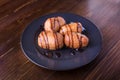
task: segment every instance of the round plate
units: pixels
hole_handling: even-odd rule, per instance
[[[41,17],[35,20],[30,24],[27,27],[24,31],[22,35],[21,42],[21,46],[24,53],[28,59],[39,66],[49,69],[54,70],[68,70],[77,68],[89,63],[90,62],[97,56],[100,51],[102,43],[102,40],[101,35],[99,31],[95,25],[91,22],[83,17],[81,17],[81,16],[69,13],[52,13],[54,14],[49,14]],[[90,41],[87,47],[83,49],[79,49],[75,50],[75,49],[66,48],[65,46],[61,49],[56,50],[52,51],[43,49],[38,46],[37,43],[37,39],[38,35],[43,29],[43,25],[46,19],[51,17],[55,17],[56,16],[60,16],[64,18],[65,19],[67,23],[74,22],[81,22],[83,26],[86,30],[82,33],[88,36],[88,37]]]

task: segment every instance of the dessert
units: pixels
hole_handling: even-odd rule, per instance
[[[65,23],[66,25],[66,21],[64,20],[65,19],[59,16],[57,17],[55,17],[49,18],[45,21],[44,26],[45,31],[55,31],[55,32],[59,31],[60,27],[64,25]]]
[[[70,48],[76,49],[86,47],[88,45],[89,41],[88,37],[81,33],[83,29],[82,24],[79,22],[73,22],[66,24],[66,22],[63,17],[57,16],[59,17],[52,17],[47,19],[44,24],[44,31],[41,32],[38,37],[38,45],[42,48],[44,49],[55,50],[62,48],[65,43],[65,47],[66,46]]]
[[[88,37],[80,33],[71,32],[67,32],[65,35],[64,40],[64,42],[67,47],[76,49],[86,47],[88,45],[89,39],[87,38]]]
[[[38,45],[42,48],[51,50],[55,50],[61,48],[62,48],[64,43],[63,42],[63,36],[59,33],[55,32],[57,33],[50,31],[43,31],[39,34],[38,39]]]
[[[81,33],[82,31],[82,24],[77,22],[73,22],[69,24],[67,24],[61,27],[60,32],[60,33],[64,35],[65,34],[67,34],[65,33],[70,31],[73,32],[77,32]]]

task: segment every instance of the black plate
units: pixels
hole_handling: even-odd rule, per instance
[[[39,18],[35,20],[30,24],[28,26],[24,31],[21,40],[21,46],[24,52],[24,53],[28,59],[39,66],[49,69],[54,70],[68,70],[77,68],[89,63],[90,62],[97,56],[100,51],[102,43],[102,39],[99,31],[95,25],[91,22],[83,17],[74,14],[68,13],[54,13],[52,14],[46,15]],[[47,18],[53,17],[56,16],[60,16],[64,18],[67,22],[67,23],[74,22],[81,22],[83,26],[83,27],[87,30],[82,33],[86,35],[86,37],[87,35],[90,41],[89,44],[86,48],[82,49],[78,49],[76,50],[64,47],[61,49],[53,51],[47,50],[40,48],[37,44],[37,37],[39,33],[43,30],[43,26],[42,26]]]

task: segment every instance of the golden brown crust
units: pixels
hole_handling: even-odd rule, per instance
[[[60,32],[60,33],[64,35],[65,34],[67,34],[65,33],[70,31],[73,32],[77,32],[81,33],[82,31],[82,24],[80,23],[75,22],[73,23],[67,24],[61,27]]]
[[[65,35],[64,42],[67,47],[73,48],[78,49],[76,48],[86,47],[88,45],[89,39],[84,35],[80,33],[71,32],[67,32]]]
[[[57,17],[48,18],[45,22],[44,25],[44,29],[47,31],[55,31],[55,32],[59,31],[60,27],[64,25],[65,23],[66,25],[66,20],[65,22],[64,18],[63,18],[59,16]]]
[[[82,41],[82,47],[86,47],[87,46],[89,41],[88,37],[82,34],[81,37],[82,35],[81,43]]]
[[[49,31],[43,31],[39,34],[38,39],[38,45],[42,48],[51,50],[55,50],[59,48],[62,48],[63,46],[63,36],[59,33],[49,32],[51,31],[47,32]]]
[[[89,41],[89,40],[86,35],[81,34],[82,30],[82,24],[78,22],[73,22],[69,24],[66,24],[66,22],[63,17],[57,16],[59,17],[55,17],[49,18],[45,21],[44,28],[45,31],[43,31],[39,34],[38,39],[38,45],[42,48],[51,50],[55,50],[63,47],[64,43],[67,47],[76,49],[80,48],[85,47],[88,45]],[[57,33],[58,30],[61,33]]]

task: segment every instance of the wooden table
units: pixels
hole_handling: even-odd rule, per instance
[[[120,0],[0,0],[0,80],[120,80]],[[69,71],[63,71],[57,72],[59,71],[53,71],[41,68],[31,62],[26,58],[21,49],[20,44],[20,37],[23,31],[28,24],[35,19],[43,15],[51,13],[55,13],[53,12],[68,12],[77,14],[85,17],[90,20],[95,24],[96,24],[98,28],[101,32],[103,37],[103,45],[102,49],[100,53],[95,60],[88,64],[78,69],[73,70]]]

